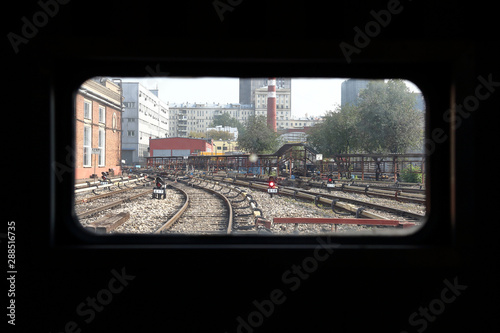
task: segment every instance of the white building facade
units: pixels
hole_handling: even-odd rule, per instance
[[[279,88],[277,85],[276,92],[276,122],[278,130],[289,128],[289,124],[291,119],[291,89],[287,88]],[[267,102],[268,86],[262,87],[254,90],[255,96],[254,98],[255,102],[255,115],[261,115],[267,117]]]
[[[170,103],[169,107],[170,123],[169,130],[170,136],[184,137],[188,137],[190,132],[206,133],[206,132],[213,121],[215,116],[225,114],[235,118],[243,124],[245,124],[250,116],[254,114],[254,110],[253,105],[244,105],[237,103],[226,104],[192,103],[185,102],[187,103],[175,104]]]
[[[169,136],[169,105],[159,99],[157,90],[149,90],[138,82],[123,82],[124,111],[122,118],[122,128],[123,132],[122,139],[122,158],[127,165],[141,164],[145,164],[145,157],[149,156],[148,150],[149,144],[149,138],[164,138]]]
[[[207,128],[206,130],[207,132],[211,130],[226,132],[233,134],[233,139],[231,140],[236,141],[238,138],[238,130],[236,127],[224,126],[215,126],[217,127]]]

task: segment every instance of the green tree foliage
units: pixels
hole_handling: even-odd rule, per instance
[[[194,138],[205,138],[205,136],[206,136],[204,132],[192,131],[189,132],[189,137]]]
[[[423,140],[423,114],[415,108],[416,102],[415,96],[411,93],[405,84],[402,80],[390,80],[386,83],[382,81],[371,81],[368,85],[368,87],[360,92],[358,107],[358,117],[359,148],[369,153],[404,153],[411,149],[417,149],[421,147]]]
[[[267,121],[265,116],[251,116],[248,121],[246,130],[243,134],[238,136],[238,144],[241,149],[250,153],[264,154],[273,153],[279,148],[279,138],[277,134],[267,127]]]
[[[308,141],[322,154],[334,157],[338,154],[353,153],[404,153],[411,149],[420,149],[423,144],[423,134],[424,124],[423,113],[415,108],[416,102],[415,97],[401,80],[389,80],[388,82],[378,81],[371,81],[365,90],[361,90],[357,106],[347,105],[338,108],[333,112],[326,113],[324,122],[315,126],[309,134]]]
[[[214,140],[224,140],[222,141],[233,140],[234,138],[234,134],[229,132],[223,131],[214,130],[210,130],[208,131],[207,132],[207,138],[210,138]]]
[[[335,111],[331,111],[326,114],[323,122],[313,127],[308,136],[308,140],[318,151],[327,156],[334,156],[338,154],[355,153],[358,146],[358,137],[357,124],[359,121],[356,107],[348,105],[341,108],[339,106]]]
[[[236,127],[238,130],[238,135],[244,134],[245,130],[245,126],[239,121],[228,113],[222,113],[224,114],[214,116],[214,119],[210,125],[210,127],[223,126]]]
[[[422,176],[420,167],[416,167],[411,165],[408,165],[407,167],[402,170],[401,170],[400,174],[401,180],[404,182],[417,183],[422,183]]]

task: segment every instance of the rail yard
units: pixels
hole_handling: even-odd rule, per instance
[[[85,230],[101,234],[224,235],[298,235],[336,233],[367,233],[372,234],[403,229],[411,229],[420,226],[425,220],[427,198],[424,185],[420,183],[404,183],[393,177],[377,180],[364,174],[360,177],[354,172],[347,174],[342,169],[322,164],[318,170],[307,173],[307,166],[298,172],[304,172],[305,176],[296,173],[291,175],[285,169],[279,177],[279,159],[275,159],[276,167],[265,161],[259,165],[261,174],[243,173],[227,163],[229,159],[203,157],[199,159],[168,159],[159,167],[158,163],[124,176],[84,182],[75,187],[75,213]],[[247,163],[242,156],[238,156],[240,168]],[[245,170],[257,170],[253,164]],[[205,161],[204,165],[200,167],[200,160]],[[395,166],[389,171],[394,174]],[[401,161],[408,157],[398,157]],[[350,166],[351,171],[357,170]]]

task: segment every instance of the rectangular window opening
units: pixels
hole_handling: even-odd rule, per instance
[[[276,81],[265,78],[154,78],[98,77],[84,82],[77,93],[75,108],[75,185],[74,211],[80,226],[92,233],[114,236],[128,234],[154,234],[167,237],[180,235],[273,236],[313,236],[320,235],[349,236],[408,235],[417,231],[425,224],[428,214],[428,161],[425,153],[426,107],[421,90],[409,81],[400,79],[280,78]],[[206,117],[206,121],[187,122],[195,116]],[[98,210],[120,200],[115,206]],[[186,212],[176,214],[186,205]],[[232,214],[226,206],[230,202]]]

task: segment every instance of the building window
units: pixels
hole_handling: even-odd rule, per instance
[[[112,118],[112,128],[113,132],[115,132],[117,128],[117,117],[115,112],[114,111]]]
[[[101,128],[99,129],[98,140],[98,148],[100,149],[99,160],[99,166],[104,166],[105,164],[105,130]]]
[[[90,167],[91,165],[91,127],[89,126],[84,126],[83,141],[83,166],[86,167]]]
[[[86,101],[85,99],[84,104],[84,118],[87,119],[92,119],[92,103],[90,101]]]
[[[135,131],[133,130],[128,130],[127,135],[129,136],[133,136],[131,137],[135,136]]]
[[[99,122],[101,123],[105,123],[105,107],[103,106],[99,106]]]

